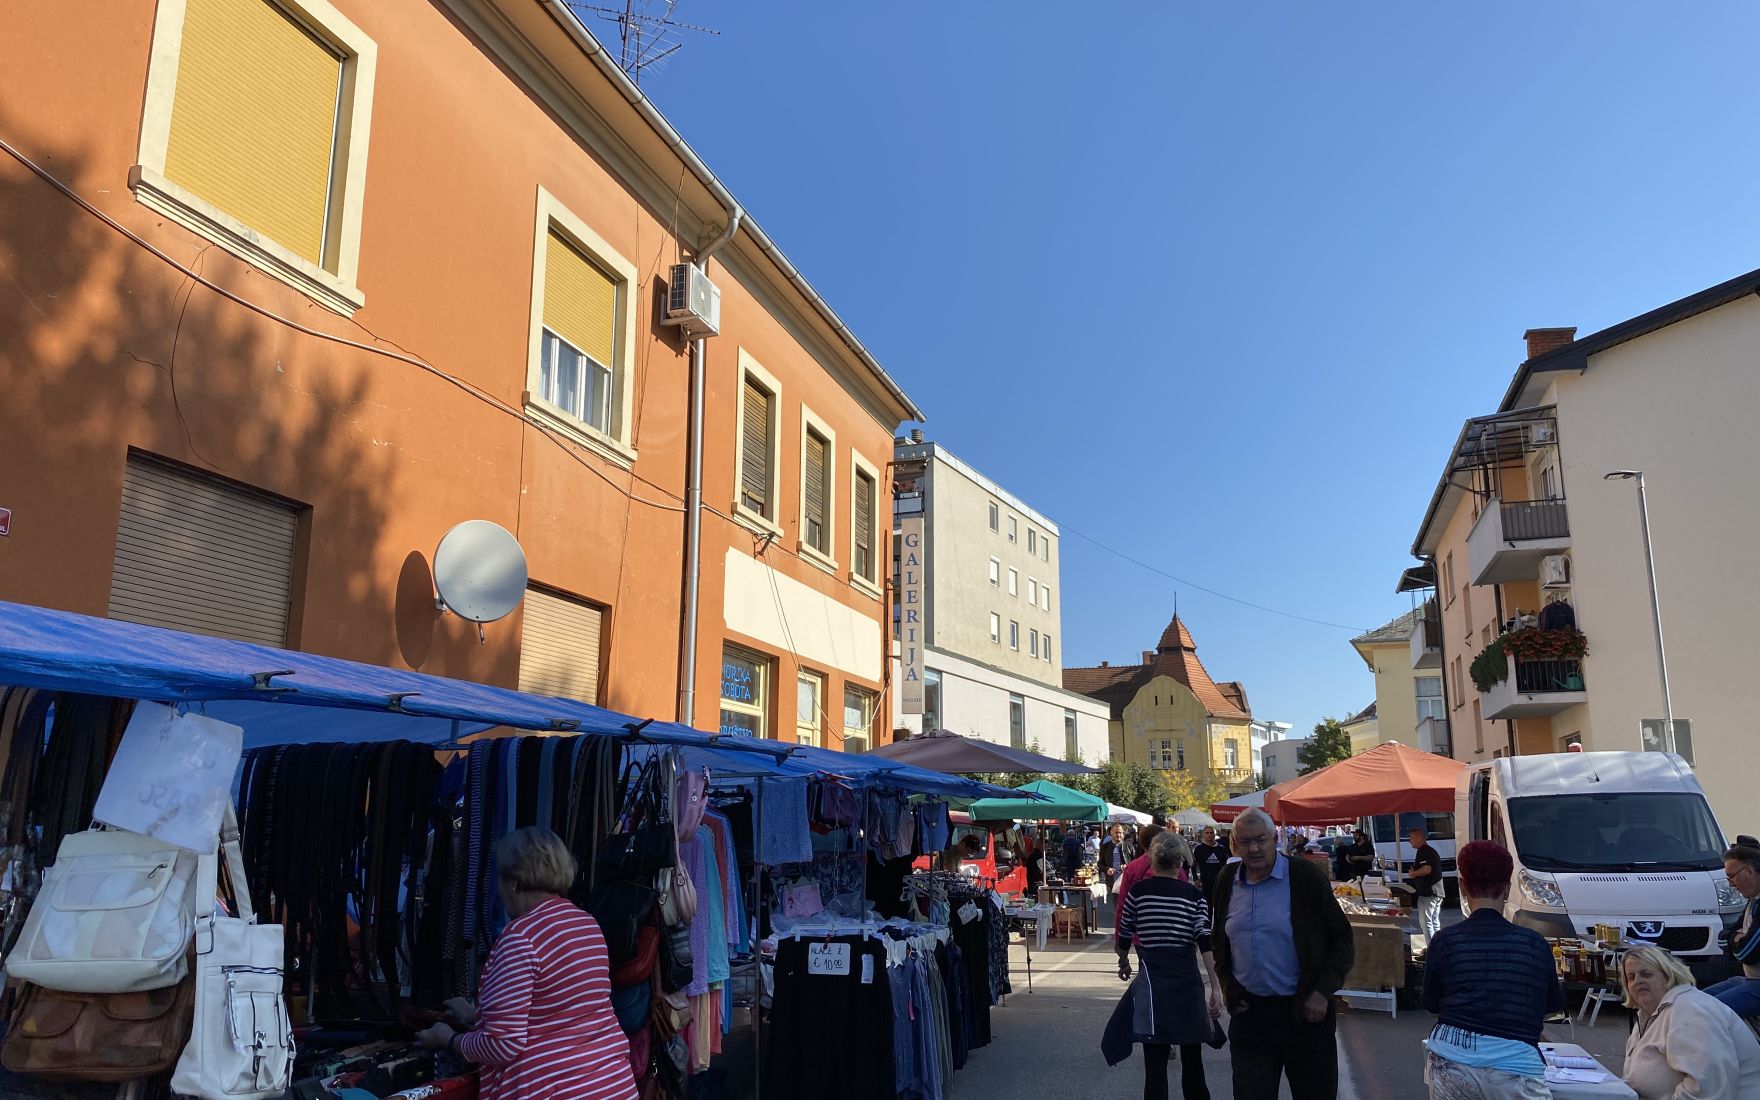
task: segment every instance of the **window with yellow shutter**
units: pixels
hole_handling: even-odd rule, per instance
[[[330,250],[337,131],[345,58],[341,52],[272,0],[187,0],[165,163],[165,177],[315,265],[334,267]]]
[[[807,544],[822,554],[830,555],[828,492],[830,478],[829,459],[830,445],[824,437],[809,427],[806,432],[803,457],[804,499],[803,507],[804,535]]]
[[[540,394],[546,403],[607,435],[616,435],[614,419],[616,382],[616,336],[620,283],[552,228],[546,242],[544,269],[543,334],[540,365]]]

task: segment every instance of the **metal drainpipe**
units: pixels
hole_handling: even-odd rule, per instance
[[[699,597],[700,575],[706,337],[698,336],[691,344],[689,390],[689,431],[686,496],[686,526],[679,690],[677,720],[688,727],[694,724],[696,659],[699,628]],[[707,264],[712,255],[734,238],[743,215],[743,209],[736,202],[730,205],[727,226],[717,237],[693,256],[692,261],[707,273]]]

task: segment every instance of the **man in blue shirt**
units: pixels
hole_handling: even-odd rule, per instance
[[[1277,1100],[1280,1079],[1287,1077],[1294,1100],[1337,1100],[1336,1013],[1331,999],[1355,961],[1352,931],[1333,894],[1326,873],[1307,860],[1291,860],[1277,851],[1275,827],[1264,811],[1250,810],[1235,821],[1231,842],[1240,862],[1224,867],[1214,890],[1213,948],[1229,1014],[1235,1100]]]

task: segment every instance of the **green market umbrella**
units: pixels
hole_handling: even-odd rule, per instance
[[[1048,780],[1037,780],[1014,789],[1040,796],[1040,800],[1005,798],[980,799],[971,804],[969,812],[974,821],[1012,820],[1016,819],[1097,822],[1106,821],[1109,806],[1104,799],[1065,787]]]

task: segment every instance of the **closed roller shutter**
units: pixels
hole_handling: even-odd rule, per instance
[[[769,502],[770,429],[771,395],[750,379],[745,382],[743,398],[743,427],[741,473],[742,504],[765,518],[773,518]]]
[[[343,57],[269,0],[188,0],[181,45],[165,165],[166,176],[255,230],[318,265],[324,260]]]
[[[547,238],[543,322],[546,327],[606,368],[613,364],[617,283],[553,230]]]
[[[519,690],[549,696],[576,699],[597,705],[598,697],[603,611],[598,607],[531,587],[525,595],[522,633]]]
[[[804,478],[805,488],[805,512],[808,523],[807,538],[809,545],[822,553],[830,553],[827,526],[827,466],[828,444],[821,436],[809,430],[806,445]]]
[[[297,515],[293,507],[138,455],[129,457],[126,469],[108,614],[115,619],[276,646],[286,645]]]

